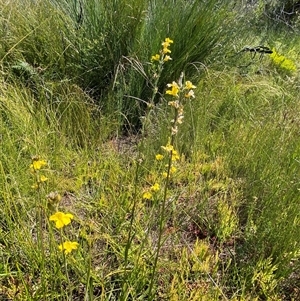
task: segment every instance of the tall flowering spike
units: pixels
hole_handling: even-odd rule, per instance
[[[50,221],[54,221],[55,223],[56,228],[59,229],[69,224],[71,224],[70,223],[74,216],[72,214],[68,213],[66,214],[62,212],[56,212],[55,214],[51,215],[49,219]]]
[[[66,255],[72,252],[72,250],[76,250],[78,247],[79,243],[77,242],[65,241],[67,242],[65,242],[58,247],[60,251],[64,252]]]
[[[163,48],[160,50],[159,54],[154,54],[156,55],[151,56],[151,62],[159,62],[162,66],[163,64],[163,63],[173,59],[168,55],[166,54],[171,53],[171,50],[169,48],[170,44],[174,41],[169,38],[165,38],[165,41],[163,42],[162,43]]]

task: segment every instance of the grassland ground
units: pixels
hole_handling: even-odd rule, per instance
[[[240,6],[230,1],[210,0],[204,5],[196,1],[156,1],[22,1],[1,1],[0,64],[0,300],[168,300],[295,301],[300,299],[300,207],[299,202],[300,122],[299,27],[296,19],[263,19],[279,14],[283,1],[276,1],[270,6]]]

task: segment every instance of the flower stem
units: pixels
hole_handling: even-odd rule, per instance
[[[64,267],[67,280],[69,290],[69,294],[67,299],[70,301],[72,300],[72,292],[70,279],[69,277],[67,264],[66,255],[63,249],[62,248],[63,257]],[[63,245],[63,239],[62,228],[60,231],[60,241],[62,247]]]
[[[149,300],[152,300],[154,297],[153,293],[153,289],[155,278],[155,274],[157,267],[158,260],[160,252],[162,245],[163,232],[165,225],[166,208],[167,196],[168,189],[170,180],[172,161],[172,151],[170,151],[169,156],[168,164],[167,173],[164,189],[162,204],[161,204],[159,212],[159,228],[157,246],[156,252],[155,254],[151,277],[149,287],[149,296],[150,296]],[[173,145],[175,139],[174,136],[172,136],[170,144]]]

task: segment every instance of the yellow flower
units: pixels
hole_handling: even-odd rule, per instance
[[[193,85],[191,81],[187,81],[186,80],[184,89],[191,90],[189,89],[194,89],[197,87]]]
[[[40,188],[39,187],[37,183],[35,183],[35,184],[31,186],[31,188],[36,189]]]
[[[173,147],[170,143],[169,141],[168,144],[165,146],[161,146],[162,149],[168,152],[174,151],[173,150],[174,148]]]
[[[165,38],[165,40],[162,44],[163,47],[166,48],[170,46],[170,44],[174,43],[172,42],[174,41],[169,38]]]
[[[164,157],[163,155],[159,154],[158,153],[155,157],[155,158],[157,161],[161,161]]]
[[[177,151],[175,150],[173,150],[172,153],[172,161],[176,161],[180,159],[180,157]]]
[[[144,198],[142,199],[147,199],[148,200],[152,199],[152,194],[148,191],[144,193],[142,197]]]
[[[155,192],[159,191],[160,189],[160,185],[157,183],[156,182],[153,186],[152,185],[150,189]]]
[[[56,212],[55,214],[51,215],[49,219],[50,221],[54,221],[56,223],[55,225],[57,229],[59,229],[70,223],[73,218],[73,215],[69,213],[66,214],[62,212]]]
[[[171,49],[170,51],[167,47],[164,47],[162,51],[163,53],[164,54],[171,53]]]
[[[47,162],[44,160],[33,159],[32,164],[31,163],[30,168],[35,169],[33,170],[38,170],[42,168],[43,166],[47,165]]]
[[[162,174],[163,178],[167,178],[168,177],[168,173],[167,172],[163,172]]]
[[[163,60],[165,61],[163,62],[166,62],[173,59],[168,55],[166,55]]]
[[[72,252],[72,250],[76,250],[77,249],[79,244],[77,243],[79,242],[75,242],[67,241],[63,243],[64,244],[59,245],[59,249],[60,251],[64,251],[65,254],[68,254]]]
[[[178,96],[179,88],[178,84],[174,81],[170,84],[167,84],[168,87],[173,89],[169,90],[167,90],[166,93],[167,94],[175,96]]]
[[[177,170],[177,168],[175,166],[171,166],[170,173],[172,174],[176,172]]]
[[[160,55],[159,54],[155,54],[157,55],[153,55],[151,58],[151,61],[159,61],[160,59]]]
[[[46,182],[48,179],[46,176],[42,175],[40,177],[40,181],[42,182]]]
[[[173,42],[174,41],[169,38],[165,38],[165,42],[170,43],[170,44],[173,43]]]
[[[188,98],[195,98],[194,92],[195,91],[191,90],[186,94],[185,93],[185,97]]]
[[[287,58],[283,55],[278,54],[274,48],[272,49],[273,53],[270,56],[270,57],[275,65],[278,67],[283,69],[287,71],[293,72],[297,70],[296,66],[293,61]]]

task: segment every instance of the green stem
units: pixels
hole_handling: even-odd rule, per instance
[[[157,86],[162,72],[163,70],[163,63],[164,65],[163,56],[159,62],[159,64],[157,67],[157,74],[155,75],[155,79],[153,85],[153,92],[149,103],[147,103],[147,109],[145,115],[145,121],[143,122],[142,131],[144,138],[146,135],[146,130],[148,126],[149,121],[149,117],[152,110],[154,106],[154,99],[158,92],[158,86]]]
[[[168,164],[167,175],[165,184],[164,189],[163,199],[160,210],[159,221],[159,231],[158,235],[157,248],[154,260],[153,266],[152,273],[149,286],[149,300],[153,300],[154,296],[153,292],[152,294],[154,284],[155,276],[160,250],[162,246],[163,231],[165,226],[166,205],[167,199],[167,194],[170,181],[171,172],[172,160],[172,156],[173,152],[171,151],[170,150]],[[178,115],[178,111],[175,107],[175,116],[173,124],[172,122],[172,127],[175,126],[177,117]],[[170,144],[173,146],[175,140],[175,136],[173,135],[172,134]]]
[[[69,277],[67,264],[66,255],[64,251],[64,249],[62,249],[63,257],[64,267],[67,280],[69,291],[68,300],[72,301],[72,292],[70,279]],[[60,231],[60,241],[62,248],[63,246],[63,241],[62,228]]]
[[[45,299],[46,285],[46,281],[45,276],[46,278],[45,269],[45,249],[44,244],[43,223],[43,211],[42,204],[41,189],[39,181],[39,177],[37,171],[34,172],[34,173],[37,186],[37,191],[38,197],[35,199],[37,200],[36,207],[37,212],[36,213],[36,221],[38,226],[37,229],[37,242],[39,249],[41,252],[41,260],[40,264],[41,276],[41,281],[43,289],[44,297]]]
[[[131,210],[130,223],[128,234],[127,242],[125,247],[124,258],[124,263],[125,271],[123,280],[121,296],[120,295],[120,300],[122,300],[125,298],[126,294],[127,287],[126,282],[129,279],[128,274],[129,272],[127,268],[128,262],[128,255],[131,245],[133,239],[135,235],[133,228],[134,221],[136,208],[137,202],[137,194],[138,180],[140,163],[138,159],[137,163],[135,177],[135,181],[133,197],[133,205]]]
[[[93,280],[91,276],[91,246],[89,242],[88,243],[89,253],[88,258],[87,269],[88,267],[87,273],[86,288],[85,301],[92,301],[94,299],[93,294]]]

